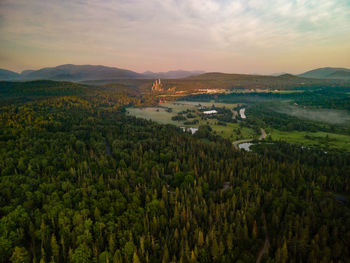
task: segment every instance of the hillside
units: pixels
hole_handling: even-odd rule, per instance
[[[320,68],[308,71],[299,75],[301,77],[310,78],[329,79],[350,79],[350,69],[342,68],[338,68],[326,67],[324,68]]]
[[[280,76],[249,75],[239,74],[233,74],[217,73],[213,72],[185,78],[175,79],[161,79],[163,90],[159,92],[176,93],[176,96],[184,95],[190,93],[205,93],[211,90],[210,92],[222,92],[226,90],[236,89],[243,89],[253,91],[280,90],[303,89],[316,88],[325,86],[342,88],[346,87],[350,87],[350,80],[342,79],[343,80],[331,79],[317,79],[305,78],[289,74],[284,74]],[[86,84],[102,86],[112,86],[116,84],[121,84],[130,88],[137,88],[142,93],[150,93],[153,83],[153,79],[112,79],[110,80],[88,81],[81,82]]]
[[[77,65],[68,64],[55,67],[45,68],[35,71],[26,71],[21,78],[25,80],[35,80],[42,79],[57,80],[80,81],[89,80],[110,79],[123,78],[121,79],[135,78],[139,78],[143,76],[133,71],[128,70],[110,67],[103,66],[85,65]]]
[[[0,81],[0,95],[1,99],[0,102],[5,103],[5,102],[22,101],[28,101],[41,98],[64,96],[68,96],[87,95],[92,93],[97,90],[95,87],[69,82],[62,82],[47,80],[38,80],[40,81],[16,82],[4,81]]]
[[[19,74],[15,72],[3,69],[0,69],[0,80],[8,80],[17,79],[19,76]]]
[[[208,89],[229,89],[233,88],[254,89],[258,90],[261,89],[291,89],[300,88],[317,87],[323,85],[334,86],[332,85],[345,86],[349,86],[350,82],[342,80],[330,80],[312,79],[286,74],[279,76],[246,75],[242,74],[207,73],[200,75],[181,79],[173,80],[164,80],[163,83],[168,89],[176,86],[176,90],[185,90]]]
[[[88,81],[99,81],[103,80],[109,82],[108,80],[122,79],[153,79],[157,78],[174,79],[183,78],[204,73],[204,71],[188,71],[180,70],[164,72],[155,72],[147,71],[143,73],[139,73],[129,70],[112,67],[108,67],[100,65],[80,65],[66,64],[54,67],[48,67],[37,70],[23,70],[20,74],[4,69],[0,69],[0,80],[48,80],[71,81],[83,82]]]
[[[330,77],[328,78],[335,78],[344,79],[342,78],[346,79],[350,79],[350,71],[344,70],[338,70],[336,71],[328,76]]]

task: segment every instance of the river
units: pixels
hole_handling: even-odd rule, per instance
[[[250,150],[249,148],[253,143],[250,142],[254,140],[252,139],[243,139],[241,140],[240,140],[233,142],[233,146],[237,149],[244,149],[248,151]],[[259,130],[261,131],[261,135],[259,136],[259,140],[263,140],[264,139],[268,136],[267,135],[264,129],[262,128]]]
[[[247,142],[243,142],[245,143],[242,143],[238,145],[239,149],[243,149],[247,151],[250,151],[250,146],[254,145],[254,143]]]
[[[246,117],[245,112],[245,108],[241,108],[240,111],[240,115],[242,119],[245,119]]]

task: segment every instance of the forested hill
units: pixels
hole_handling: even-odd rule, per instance
[[[168,88],[176,87],[176,90],[217,89],[229,89],[233,88],[256,89],[268,89],[272,90],[277,89],[290,89],[307,88],[326,87],[324,86],[333,87],[350,87],[350,80],[342,79],[343,80],[329,79],[314,79],[286,74],[279,76],[250,75],[244,74],[207,73],[206,73],[181,79],[167,80],[163,81],[163,84]]]
[[[337,68],[328,67],[324,68],[320,68],[308,71],[299,75],[299,76],[307,78],[311,78],[328,79],[350,79],[350,69],[344,68]]]
[[[120,79],[131,78],[129,79],[137,78],[141,78],[144,76],[131,70],[122,69],[113,67],[109,67],[100,65],[80,65],[66,64],[61,66],[42,68],[38,70],[28,70],[23,72],[19,77],[24,80],[56,80],[75,81],[109,79],[122,78]]]
[[[4,80],[17,79],[19,76],[19,74],[15,72],[9,70],[1,69],[0,67],[0,80]]]
[[[131,103],[143,103],[136,98],[107,91],[99,96],[52,96],[19,104],[0,105],[0,262],[134,262],[255,262],[265,243],[269,247],[263,255],[262,262],[348,262],[350,255],[350,210],[348,202],[341,203],[336,200],[334,193],[350,192],[350,158],[348,154],[324,153],[279,143],[270,148],[261,148],[258,153],[246,153],[235,150],[230,141],[214,136],[208,136],[208,129],[202,126],[194,137],[171,125],[162,125],[124,115],[122,106]]]
[[[103,101],[109,105],[113,105],[111,103],[118,105],[124,105],[125,101],[130,101],[131,97],[135,97],[139,94],[137,89],[131,88],[127,85],[122,84],[118,84],[103,86],[88,85],[70,82],[43,80],[37,80],[39,81],[16,82],[4,81],[0,81],[0,103],[4,105],[7,104],[14,104],[40,100],[48,98],[70,96],[77,96],[81,98],[88,98],[91,100],[99,100],[99,104]],[[115,99],[117,95],[118,99]]]
[[[45,97],[50,96],[73,95],[83,95],[94,89],[88,86],[70,82],[62,82],[47,80],[37,80],[39,81],[16,82],[0,81],[0,91],[3,98],[26,97]]]

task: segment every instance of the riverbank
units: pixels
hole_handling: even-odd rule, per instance
[[[255,139],[244,139],[242,140],[235,141],[234,140],[233,145],[236,149],[239,149],[239,145],[243,143],[248,143],[253,141]],[[261,131],[261,135],[259,136],[259,140],[262,140],[266,138],[267,136],[266,131],[262,128],[259,130]]]

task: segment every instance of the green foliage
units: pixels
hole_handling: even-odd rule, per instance
[[[30,261],[30,257],[28,251],[23,247],[15,247],[14,251],[10,259],[12,263],[29,263]]]
[[[104,98],[70,97],[54,97],[26,103],[2,106],[0,112],[0,256],[1,262],[51,262],[218,262],[254,262],[268,235],[270,246],[265,257],[272,262],[303,262],[308,259],[318,262],[345,262],[349,257],[350,211],[347,200],[340,203],[333,194],[350,192],[350,156],[345,153],[324,153],[320,150],[306,149],[283,143],[257,146],[255,153],[240,152],[234,149],[230,141],[214,136],[208,126],[201,127],[195,136],[183,132],[171,125],[159,125],[153,122],[128,116]],[[128,103],[134,99],[121,96],[117,105]]]
[[[129,257],[130,257],[134,255],[134,251],[136,252],[134,243],[132,242],[134,241],[129,241],[125,243],[124,249],[124,253]]]
[[[78,246],[74,251],[72,258],[73,263],[86,263],[91,262],[91,249],[84,243]]]

